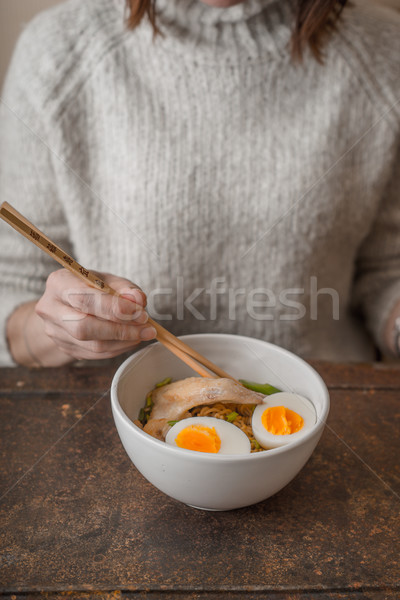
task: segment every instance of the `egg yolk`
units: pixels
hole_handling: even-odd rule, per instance
[[[303,427],[304,421],[302,417],[295,412],[282,406],[268,407],[263,413],[261,419],[263,425],[267,431],[274,435],[285,435],[294,433],[298,431]]]
[[[221,446],[221,441],[214,427],[212,428],[200,425],[190,425],[179,432],[175,439],[177,446],[181,448],[203,452],[214,453],[218,453]]]

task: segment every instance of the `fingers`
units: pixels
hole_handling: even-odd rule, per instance
[[[137,343],[154,338],[152,327],[140,326],[133,324],[122,324],[104,320],[100,320],[96,317],[89,315],[77,317],[75,310],[68,316],[64,314],[61,325],[75,340],[80,341],[98,340],[101,341],[120,341],[133,343]]]
[[[148,316],[144,308],[146,304],[146,295],[129,280],[102,273],[98,275],[123,296],[114,296],[89,287],[64,268],[51,274],[48,278],[45,292],[34,309],[44,322],[45,333],[51,338],[62,351],[77,359],[89,359],[110,358],[128,350],[143,341],[151,340],[156,337],[156,330],[147,324]]]
[[[52,273],[48,279],[46,289],[63,303],[82,313],[98,317],[102,319],[117,322],[135,322],[142,325],[147,322],[148,316],[144,309],[145,301],[145,296],[143,292],[128,280],[102,273],[98,274],[118,292],[124,292],[124,297],[113,296],[88,286],[66,270],[62,269]]]
[[[113,296],[99,291],[88,288],[89,289],[72,289],[66,290],[62,297],[62,301],[76,310],[82,313],[115,322],[135,322],[139,324],[143,324],[147,322],[148,316],[143,307],[131,300],[124,297]]]
[[[124,341],[108,341],[98,340],[78,341],[64,329],[58,326],[54,325],[52,329],[52,339],[62,351],[78,360],[85,359],[105,359],[117,356],[134,348],[138,342]]]

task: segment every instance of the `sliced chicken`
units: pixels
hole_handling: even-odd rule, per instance
[[[192,408],[197,406],[214,404],[218,402],[228,404],[249,404],[256,405],[261,403],[264,396],[259,393],[249,390],[232,380],[224,378],[189,377],[166,385],[153,391],[152,395],[153,407],[149,420],[144,427],[144,431],[153,436],[163,440],[168,429],[168,421],[180,420]]]

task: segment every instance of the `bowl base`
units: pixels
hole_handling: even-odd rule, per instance
[[[188,504],[186,505],[190,507],[199,510],[217,512],[222,512],[230,510],[234,510],[232,509],[224,509],[208,508],[200,507],[193,505]]]

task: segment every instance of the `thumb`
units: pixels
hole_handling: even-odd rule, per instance
[[[147,304],[147,299],[146,295],[143,291],[138,285],[131,281],[125,278],[115,276],[108,273],[102,273],[103,280],[109,285],[121,296],[145,308]]]
[[[127,287],[126,285],[120,290],[116,289],[121,296],[136,303],[145,308],[147,304],[147,298],[145,293],[138,287],[133,285]]]

